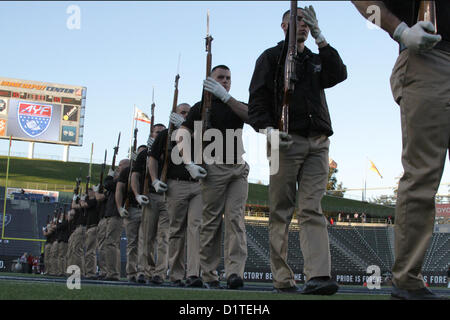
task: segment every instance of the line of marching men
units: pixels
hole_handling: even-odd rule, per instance
[[[162,124],[155,124],[146,145],[139,146],[129,159],[122,159],[114,171],[110,169],[102,187],[94,186],[80,197],[75,193],[70,209],[65,217],[57,219],[48,224],[44,234],[47,238],[44,255],[46,275],[67,276],[67,266],[75,265],[80,268],[82,278],[112,281],[118,281],[120,277],[120,239],[124,227],[127,239],[127,254],[126,273],[128,281],[145,284],[162,285],[168,275],[170,284],[175,287],[200,287],[222,289],[218,272],[223,247],[227,288],[238,289],[244,286],[243,276],[247,252],[247,246],[244,222],[244,210],[247,199],[249,166],[242,158],[243,151],[235,149],[228,156],[232,164],[213,164],[202,167],[193,163],[193,151],[190,160],[183,154],[183,163],[175,164],[170,156],[174,148],[178,148],[177,142],[167,143],[167,138],[172,133]],[[217,127],[224,135],[227,129],[242,129],[246,115],[246,105],[227,96],[226,101],[230,100],[231,107],[226,107],[224,100],[214,96],[213,103],[212,122],[214,127],[214,118],[227,121],[217,121]],[[201,121],[201,101],[192,107],[182,102],[171,115],[170,124],[175,132],[181,127],[191,134],[194,130],[194,121]],[[215,87],[209,90],[216,96],[215,88],[226,87],[229,91],[230,71],[227,66],[217,66],[212,73],[215,79],[207,79]],[[164,160],[168,153],[169,159],[165,179],[161,178]],[[194,151],[194,140],[189,147]],[[222,227],[225,232],[222,241]],[[241,143],[242,135],[237,138]]]

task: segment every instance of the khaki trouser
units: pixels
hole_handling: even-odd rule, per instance
[[[202,222],[200,234],[200,261],[203,280],[207,282],[215,281],[219,279],[217,269],[220,263],[221,254],[222,223],[225,218],[225,226],[224,241],[227,248],[224,252],[225,273],[227,277],[232,274],[236,274],[243,278],[244,269],[247,256],[247,242],[244,221],[244,211],[248,193],[248,184],[247,177],[249,172],[249,168],[248,164],[239,164],[233,165],[223,164],[219,165],[213,164],[211,165],[206,165],[207,177],[201,180],[201,184],[203,204],[203,209]]]
[[[66,271],[67,265],[67,257],[68,243],[66,242],[62,242],[62,241],[58,243],[58,270],[57,274],[63,276],[64,276]]]
[[[50,251],[50,261],[49,266],[50,264],[50,269],[49,274],[52,275],[58,275],[58,242],[56,239],[52,244]]]
[[[48,275],[49,275],[51,270],[50,263],[50,252],[52,244],[50,243],[46,243],[44,249],[44,256],[45,274]]]
[[[144,268],[145,276],[149,279],[156,274],[165,280],[168,267],[168,247],[169,219],[167,209],[167,204],[163,197],[165,196],[153,193],[147,194],[150,201],[148,205],[144,206],[141,221],[141,228],[140,232],[142,232],[144,245],[143,250]],[[156,260],[155,257],[155,250],[156,252]]]
[[[199,256],[200,242],[200,230],[202,215],[202,203],[201,188],[199,182],[180,181],[168,179],[167,201],[168,205],[168,214],[170,222],[169,235],[169,276],[171,281],[182,280],[185,276],[200,276],[200,260]],[[187,272],[186,269],[186,250],[187,252]]]
[[[106,273],[105,256],[105,246],[106,234],[107,220],[106,218],[102,218],[99,222],[97,228],[97,235],[98,255],[98,259],[97,264],[99,268],[99,276],[102,277],[106,276],[107,271]]]
[[[329,169],[328,162],[329,140],[325,135],[307,138],[291,133],[293,143],[287,151],[279,150],[279,168],[278,172],[270,176],[269,197],[269,236],[271,269],[273,276],[274,288],[285,288],[295,285],[294,274],[288,263],[288,238],[289,228],[295,208],[296,195],[298,194],[299,214],[298,218],[299,224],[300,247],[304,258],[304,267],[303,271],[307,280],[315,277],[331,275],[331,261],[326,219],[322,213],[321,200],[326,190]]]
[[[395,220],[395,261],[393,267],[393,282],[397,287],[408,290],[421,288],[425,286],[422,275],[422,267],[426,251],[429,246],[433,231],[435,212],[435,196],[438,189],[445,165],[450,138],[450,53],[434,49],[427,53],[417,54],[404,50],[398,58],[391,77],[391,86],[395,101],[400,104],[402,133],[402,161],[404,173],[399,183]]]
[[[129,207],[128,211],[129,217],[124,219],[124,222],[127,240],[127,259],[126,268],[127,278],[136,277],[143,273],[143,237],[139,231],[140,230],[142,211],[140,208],[134,207]]]
[[[123,227],[123,223],[122,218],[117,216],[107,217],[106,237],[105,244],[105,253],[106,277],[111,278],[120,279],[120,272],[121,268],[120,259],[120,241]]]
[[[86,227],[79,225],[74,231],[72,235],[73,238],[72,243],[72,252],[71,250],[72,258],[70,265],[75,265],[79,267],[81,276],[85,276],[85,245],[86,231]]]
[[[66,264],[66,268],[64,271],[67,276],[67,268],[71,265],[73,264],[73,232],[72,232],[69,237],[68,242],[68,246],[66,255],[66,259],[67,263]]]
[[[86,248],[85,263],[85,267],[86,277],[93,277],[96,275],[97,263],[97,226],[94,226],[87,229],[86,234],[86,243],[85,241]]]

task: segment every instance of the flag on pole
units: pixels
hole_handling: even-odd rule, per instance
[[[379,171],[375,165],[370,159],[369,161],[371,165],[369,169],[373,171],[379,175],[381,179],[382,178],[383,178]]]
[[[136,107],[135,113],[135,117],[134,119],[138,121],[144,122],[150,124],[151,122],[151,121],[147,114],[145,113],[141,110],[137,108]]]
[[[335,169],[337,169],[337,163],[331,158],[329,158],[329,167]]]

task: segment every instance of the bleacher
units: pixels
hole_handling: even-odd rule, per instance
[[[332,268],[333,272],[366,272],[368,266],[373,265],[379,266],[382,273],[390,272],[393,262],[393,246],[390,242],[391,227],[343,226],[328,226]],[[270,259],[269,246],[268,223],[261,221],[257,222],[251,221],[246,221],[246,226],[248,242],[248,257],[246,267],[258,270],[270,270]],[[446,270],[450,259],[450,233],[434,233],[431,243],[426,255],[424,266],[424,271],[432,272]],[[288,263],[296,274],[303,271],[303,256],[301,252],[298,227],[292,224],[289,232]],[[258,250],[253,249],[256,243]]]

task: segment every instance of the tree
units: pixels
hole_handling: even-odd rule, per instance
[[[336,176],[338,170],[335,168],[330,167],[329,170],[328,177],[327,190],[326,194],[329,195],[343,198],[346,191],[346,188],[343,187],[343,183],[341,181],[338,185],[338,182]]]

